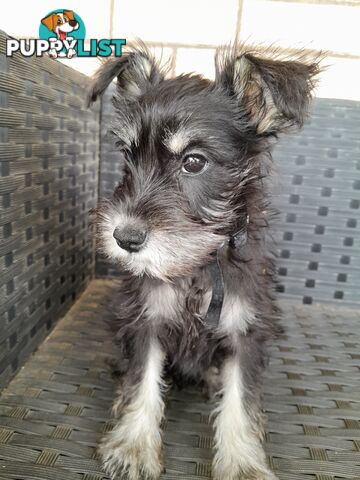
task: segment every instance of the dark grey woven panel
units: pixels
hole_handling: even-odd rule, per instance
[[[99,105],[89,112],[84,105],[86,77],[50,58],[24,58],[17,54],[12,58],[5,58],[5,34],[0,34],[0,163],[1,167],[0,186],[0,304],[0,387],[6,385],[10,377],[38,345],[58,318],[63,315],[93,275],[94,265],[92,242],[88,234],[88,210],[95,204],[97,196],[98,170]]]
[[[105,366],[106,358],[114,354],[110,336],[104,327],[105,311],[104,306],[116,291],[117,280],[94,280],[85,292],[0,397],[0,479],[75,480],[99,480],[107,478],[102,472],[95,451],[100,436],[112,426],[109,411],[113,396],[113,383]],[[360,406],[360,339],[357,314],[351,310],[312,306],[298,306],[283,302],[288,333],[286,337],[275,342],[272,348],[271,365],[265,377],[265,407],[268,417],[266,446],[270,462],[280,480],[358,480],[360,476],[359,410]],[[206,402],[198,391],[189,389],[181,392],[170,392],[167,402],[165,429],[165,471],[162,480],[204,480],[210,478],[212,431],[209,418],[212,405]]]
[[[279,172],[276,203],[281,213],[280,221],[277,226],[277,239],[279,243],[280,291],[289,297],[299,299],[306,303],[321,301],[339,303],[343,305],[356,306],[360,305],[360,142],[360,103],[342,100],[317,99],[311,120],[300,134],[283,138],[274,153],[274,160]]]

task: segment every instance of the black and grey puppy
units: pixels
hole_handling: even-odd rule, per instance
[[[117,310],[113,323],[119,350],[120,385],[112,412],[118,420],[115,428],[101,441],[100,452],[107,472],[111,477],[121,472],[130,480],[141,478],[157,479],[162,471],[160,424],[164,413],[164,394],[168,376],[203,383],[218,394],[214,417],[215,445],[212,477],[219,480],[250,479],[272,480],[276,478],[268,467],[262,445],[263,429],[259,383],[266,360],[266,341],[281,332],[278,324],[279,312],[273,296],[274,262],[268,228],[269,216],[267,178],[271,161],[270,149],[278,135],[291,127],[302,125],[308,109],[318,64],[301,58],[282,61],[273,53],[264,58],[238,48],[220,50],[216,57],[216,76],[213,82],[193,73],[168,79],[145,47],[139,47],[122,57],[106,62],[96,75],[90,95],[91,102],[101,95],[116,76],[117,86],[113,101],[116,112],[111,130],[124,160],[124,174],[111,199],[101,201],[94,212],[99,251],[123,267],[129,274],[116,300]],[[222,283],[210,273],[215,260],[219,263],[218,277],[222,275],[224,298],[218,321],[208,323],[207,316],[215,281]]]

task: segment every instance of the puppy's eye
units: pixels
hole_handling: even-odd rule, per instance
[[[208,164],[208,161],[204,157],[200,155],[196,155],[192,154],[193,155],[189,155],[184,158],[182,167],[181,171],[184,173],[189,174],[198,174],[205,170]]]

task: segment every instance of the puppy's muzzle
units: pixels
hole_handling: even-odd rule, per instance
[[[113,235],[119,247],[131,253],[138,252],[144,246],[147,235],[147,231],[137,228],[128,226],[123,228],[118,227],[114,230]]]

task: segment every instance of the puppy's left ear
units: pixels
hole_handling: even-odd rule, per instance
[[[53,13],[46,17],[42,19],[41,18],[41,23],[47,27],[50,31],[54,31],[56,26],[57,14]]]
[[[142,94],[150,86],[158,83],[164,78],[157,63],[145,47],[143,46],[118,58],[112,58],[104,62],[96,73],[89,92],[88,101],[90,106],[98,97],[102,95],[113,79],[117,78],[117,91],[122,96],[134,99]]]
[[[244,53],[238,56],[230,54],[221,59],[218,54],[216,61],[216,82],[226,88],[229,94],[235,97],[248,118],[249,122],[256,130],[258,134],[267,135],[275,134],[285,131],[292,126],[301,127],[307,115],[313,89],[316,83],[315,77],[320,71],[318,62],[294,61],[283,61],[259,57],[249,53]]]

